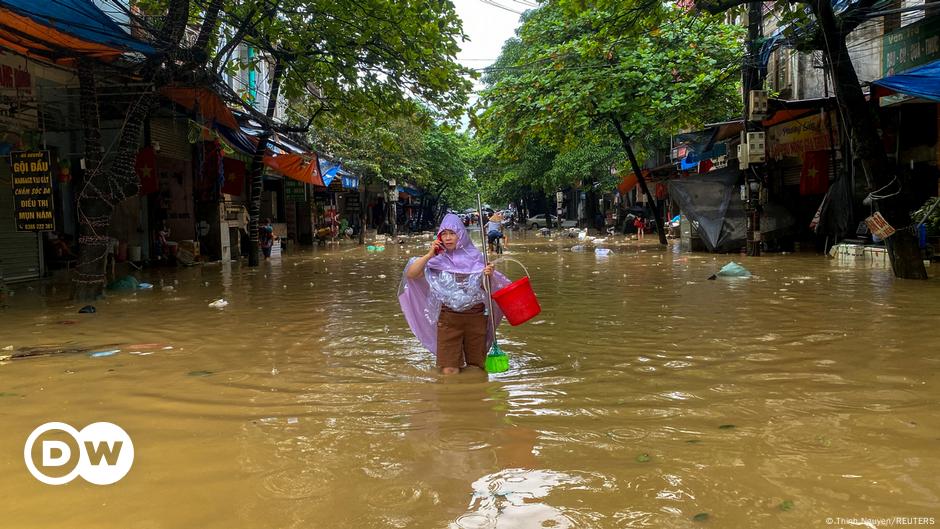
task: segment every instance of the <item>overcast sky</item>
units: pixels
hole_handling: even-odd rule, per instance
[[[533,0],[453,0],[458,14],[463,21],[464,32],[471,40],[462,44],[462,50],[457,57],[461,64],[471,68],[481,68],[489,65],[498,57],[504,42],[513,36],[521,15],[491,4],[495,3],[515,11],[522,12],[533,4]]]

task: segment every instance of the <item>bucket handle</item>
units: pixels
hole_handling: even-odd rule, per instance
[[[497,263],[501,261],[511,261],[516,263],[522,267],[527,277],[531,277],[530,276],[527,269],[524,264],[517,260],[512,258],[506,257],[501,257],[492,261],[491,264],[495,265]]]

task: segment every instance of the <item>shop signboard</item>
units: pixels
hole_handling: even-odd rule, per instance
[[[883,36],[882,64],[884,76],[888,76],[904,72],[920,65],[940,59],[940,17],[929,16],[916,22],[893,31]]]
[[[306,201],[305,183],[292,179],[288,178],[284,180],[285,194],[285,201],[302,202]]]
[[[344,207],[346,212],[359,212],[361,206],[359,193],[353,194],[346,194]]]
[[[49,151],[17,151],[11,153],[12,182],[14,199],[14,214],[17,231],[34,232],[55,231],[51,162]]]
[[[768,129],[768,144],[770,156],[776,159],[786,156],[801,156],[804,152],[811,151],[828,150],[833,148],[831,138],[838,138],[834,113],[817,112],[807,116],[773,126]]]

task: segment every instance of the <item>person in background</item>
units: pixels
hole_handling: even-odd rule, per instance
[[[64,260],[73,260],[79,258],[72,250],[64,234],[60,232],[49,232],[47,236],[50,245],[57,259]]]
[[[169,243],[170,230],[167,226],[165,220],[163,220],[159,229],[155,235],[155,245],[154,245],[156,260],[160,261],[169,260]]]
[[[259,227],[259,246],[266,260],[270,258],[272,249],[274,242],[274,229],[272,223],[272,219],[266,217],[264,226]]]
[[[502,226],[503,216],[501,212],[495,212],[489,219],[485,228],[490,251],[495,253],[495,244],[498,239],[504,239],[503,246],[507,246]]]
[[[634,226],[636,229],[637,236],[637,240],[643,240],[644,236],[645,229],[645,220],[641,217],[637,216],[634,220]]]

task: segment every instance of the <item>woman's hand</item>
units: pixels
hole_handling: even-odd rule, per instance
[[[434,257],[437,253],[445,251],[445,247],[443,242],[438,239],[434,239],[432,243],[426,256],[429,257]]]
[[[484,268],[483,273],[487,276],[491,276],[494,270],[494,265],[492,264],[487,264]]]

